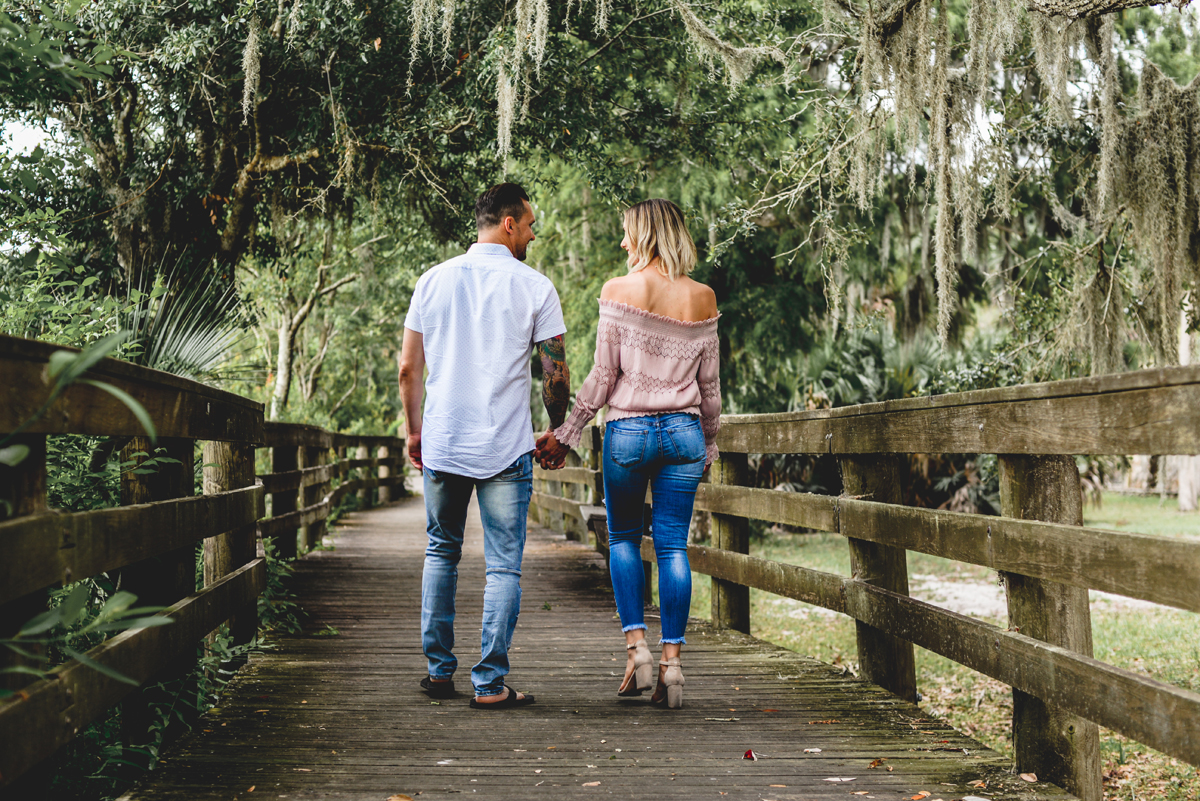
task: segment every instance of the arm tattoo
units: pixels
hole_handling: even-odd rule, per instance
[[[562,425],[566,416],[570,390],[570,379],[565,357],[565,344],[563,334],[536,344],[543,370],[543,387],[542,396],[545,407],[549,415],[551,428],[556,428]]]

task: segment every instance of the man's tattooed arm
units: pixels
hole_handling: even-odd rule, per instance
[[[570,391],[570,378],[565,356],[565,344],[563,334],[536,344],[543,371],[543,401],[550,418],[550,428],[554,429],[562,425],[566,417]]]

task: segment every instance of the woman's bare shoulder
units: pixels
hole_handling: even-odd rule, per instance
[[[600,299],[625,303],[629,303],[632,289],[630,279],[631,276],[618,276],[606,281],[601,290]]]
[[[690,284],[691,301],[694,307],[701,309],[703,311],[705,319],[717,316],[718,312],[715,292],[712,288],[705,284],[689,279]]]

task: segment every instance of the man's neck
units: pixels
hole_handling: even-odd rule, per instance
[[[513,249],[510,243],[506,239],[502,230],[498,229],[494,231],[480,232],[477,237],[477,244],[492,244],[501,245],[507,248],[512,255]]]

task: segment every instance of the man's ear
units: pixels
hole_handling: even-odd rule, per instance
[[[503,218],[501,225],[506,232],[510,234],[514,233],[516,225],[516,219],[510,216],[507,216]]]

